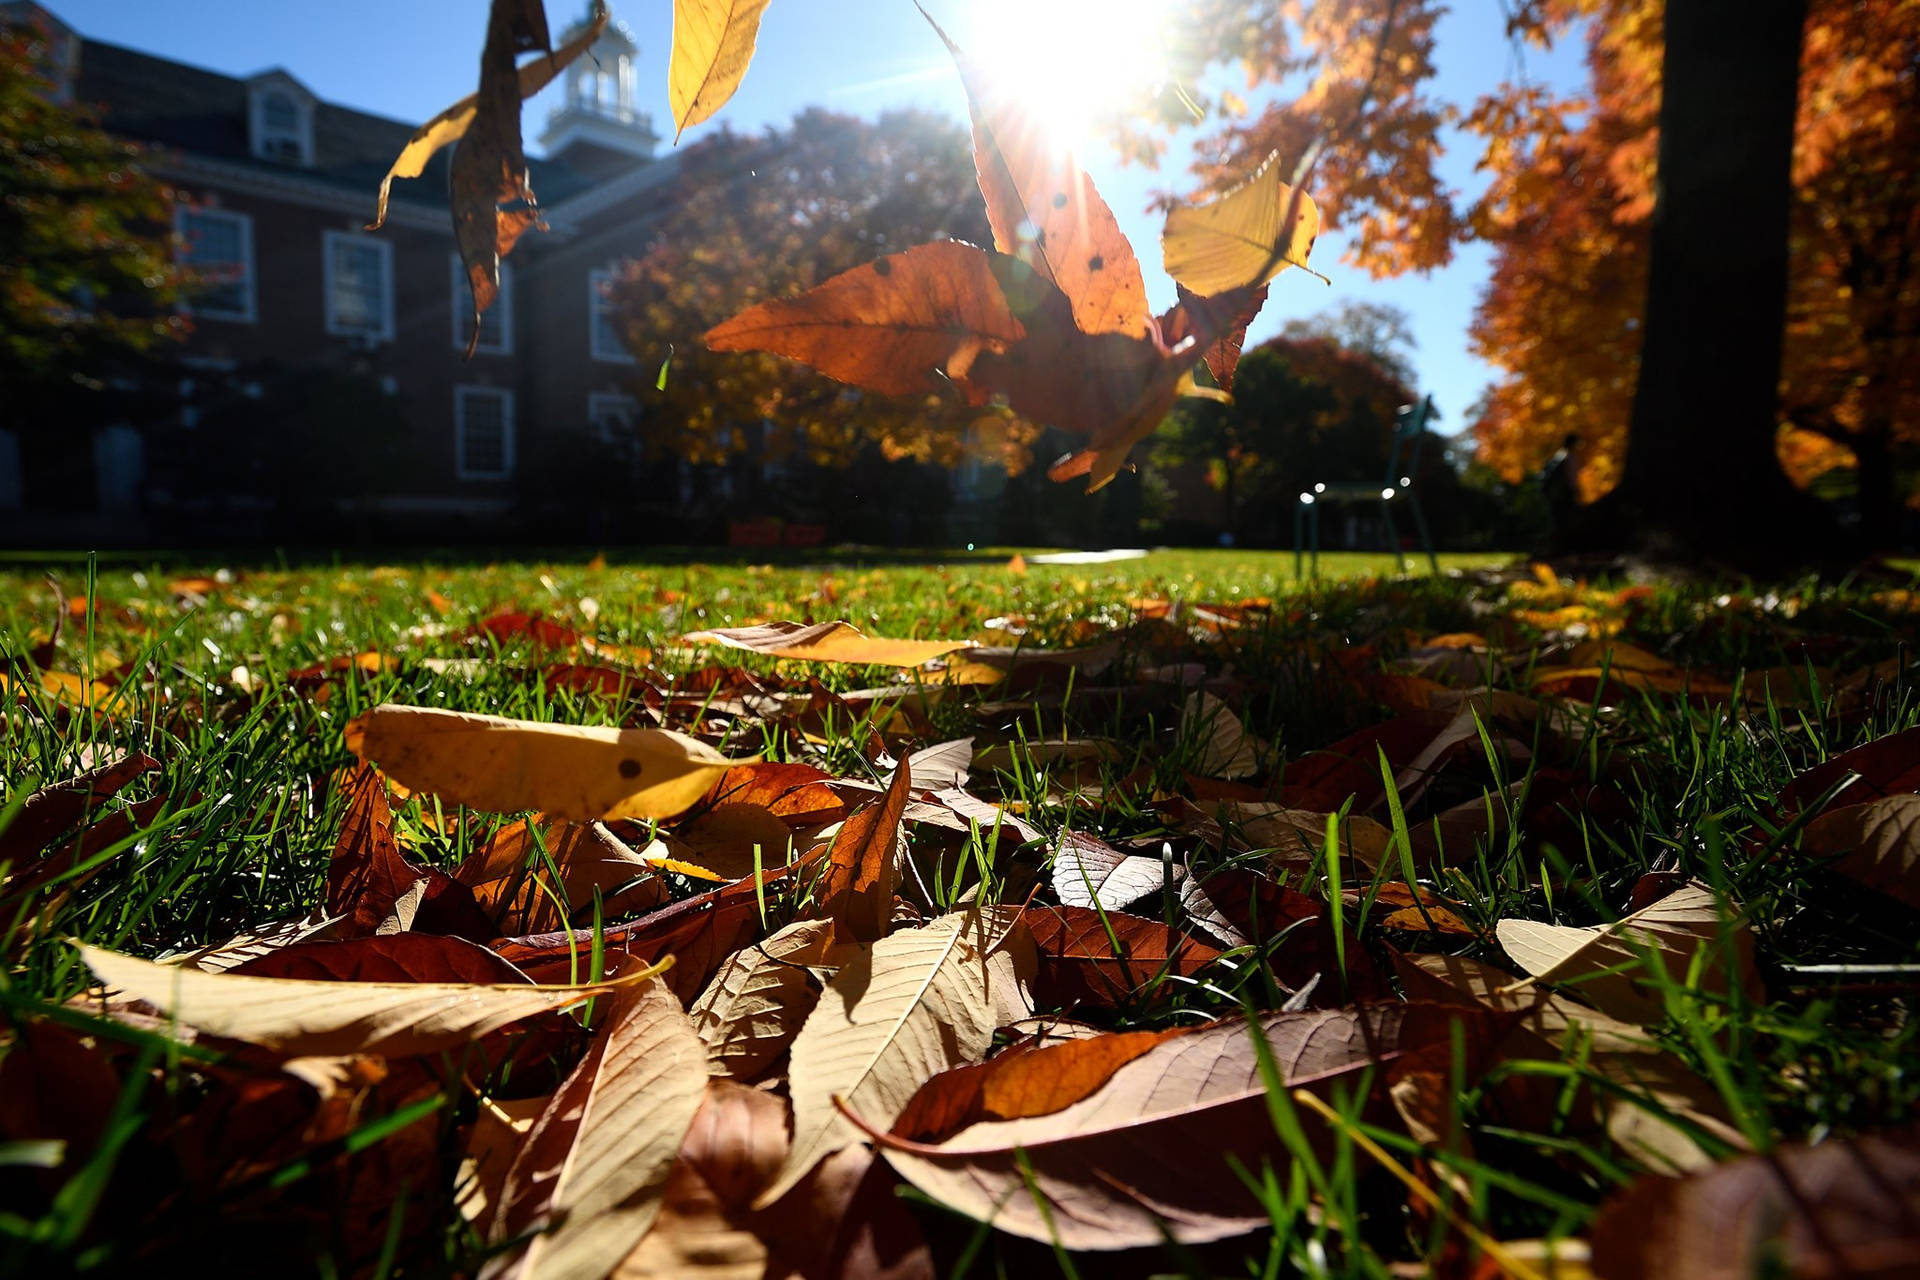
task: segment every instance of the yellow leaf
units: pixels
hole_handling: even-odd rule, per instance
[[[675,143],[685,128],[706,121],[730,99],[747,71],[754,49],[760,22],[770,0],[675,0],[673,39],[669,80],[671,105],[676,125]]]
[[[713,643],[779,658],[904,667],[915,667],[948,653],[974,647],[971,641],[926,641],[870,637],[844,621],[810,625],[781,621],[749,627],[707,630],[691,633],[682,638],[688,643]]]
[[[615,991],[641,978],[572,986],[544,986],[508,984],[343,982],[285,979],[208,972],[156,963],[79,943],[84,962],[106,986],[159,1007],[166,1016],[194,1029],[301,1057],[362,1052],[398,1057],[432,1053],[466,1044],[504,1026],[541,1013],[567,1009],[591,997]]]
[[[346,746],[409,790],[436,794],[448,802],[499,812],[534,810],[575,821],[672,817],[696,803],[731,766],[750,762],[730,759],[695,739],[672,731],[552,724],[391,704],[378,707],[348,724]]]
[[[1321,226],[1318,207],[1310,197],[1279,180],[1277,163],[1272,158],[1248,182],[1207,205],[1176,208],[1168,213],[1162,238],[1163,259],[1167,273],[1195,294],[1210,296],[1267,282],[1291,264],[1307,269],[1306,260]]]

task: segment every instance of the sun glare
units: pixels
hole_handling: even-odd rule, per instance
[[[1061,146],[1078,146],[1088,139],[1099,119],[1159,84],[1165,77],[1164,55],[1171,19],[1171,0],[972,0],[964,30],[954,34],[968,53],[1026,98],[1039,121]]]

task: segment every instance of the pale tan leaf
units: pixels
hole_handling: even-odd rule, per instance
[[[1121,911],[1163,889],[1177,890],[1188,874],[1184,864],[1176,863],[1169,869],[1160,858],[1125,854],[1084,833],[1064,833],[1055,851],[1051,877],[1056,896],[1064,906]]]
[[[165,1015],[192,1029],[263,1046],[289,1055],[325,1055],[364,1052],[396,1057],[430,1053],[467,1043],[501,1027],[541,1013],[571,1008],[591,997],[620,989],[621,980],[565,987],[503,984],[339,982],[270,978],[207,972],[151,962],[81,944],[82,958],[105,986],[158,1007]]]
[[[648,981],[630,986],[611,1004],[596,1044],[557,1093],[509,1171],[492,1236],[499,1242],[542,1228],[519,1256],[489,1270],[527,1280],[602,1280],[646,1235],[661,1208],[669,1174],[707,1089],[706,1050],[674,996],[661,981]]]
[[[915,667],[944,654],[973,647],[973,641],[906,640],[867,636],[849,623],[836,621],[809,625],[791,622],[772,622],[750,627],[711,629],[688,634],[682,638],[689,644],[712,643],[780,658],[813,661]]]
[[[789,1077],[795,1120],[794,1143],[779,1177],[757,1202],[761,1207],[778,1199],[824,1157],[861,1139],[859,1132],[835,1110],[834,1097],[845,1098],[872,1123],[887,1125],[924,1081],[940,1071],[983,1059],[994,1031],[985,949],[994,940],[983,917],[956,914],[882,938],[867,952],[854,954],[827,988],[793,1044]]]
[[[1658,962],[1675,984],[1684,984],[1695,953],[1708,951],[1702,989],[1724,994],[1734,981],[1750,992],[1758,992],[1751,928],[1738,918],[1738,908],[1729,903],[1728,948],[1718,947],[1723,925],[1713,890],[1694,880],[1660,900],[1610,926],[1569,927],[1521,919],[1502,919],[1496,927],[1498,940],[1515,962],[1534,978],[1564,986],[1601,1011],[1629,1022],[1656,1023],[1667,1015],[1659,984],[1646,966]]]
[[[1251,777],[1260,772],[1263,759],[1268,750],[1267,744],[1247,730],[1238,717],[1218,698],[1202,690],[1190,694],[1183,706],[1180,725],[1181,738],[1201,743],[1194,770],[1203,776],[1233,780]]]
[[[1279,165],[1272,158],[1247,183],[1205,205],[1176,207],[1168,212],[1162,238],[1163,260],[1168,275],[1197,294],[1208,296],[1264,283],[1292,264],[1306,269],[1306,260],[1319,231],[1320,215],[1314,200],[1280,180]]]
[[[1831,810],[1814,819],[1803,832],[1803,848],[1818,857],[1839,855],[1833,869],[1910,907],[1920,910],[1920,794],[1908,793]]]
[[[850,949],[835,943],[833,920],[799,920],[755,945],[739,950],[727,959],[689,1011],[696,1030],[708,1046],[710,1070],[715,1074],[743,1080],[754,1078],[784,1052],[819,999],[809,967],[838,965]]]
[[[696,739],[666,730],[563,725],[389,704],[358,716],[347,728],[347,747],[410,790],[430,792],[451,803],[500,812],[532,810],[575,820],[669,818],[698,802],[731,765],[747,762],[728,759]]]

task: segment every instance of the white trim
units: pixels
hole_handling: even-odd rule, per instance
[[[610,351],[605,349],[600,340],[599,318],[603,307],[612,312],[613,306],[605,291],[605,287],[613,282],[615,273],[609,268],[595,268],[588,272],[588,299],[589,347],[592,358],[597,361],[631,366],[637,363],[636,357],[621,344]]]
[[[499,317],[501,342],[491,345],[482,340],[474,349],[476,355],[512,355],[514,342],[513,273],[512,264],[502,259],[499,264],[500,278],[499,293],[486,315]],[[465,268],[459,253],[450,254],[450,299],[452,347],[464,354],[467,345],[464,327],[470,312],[471,301]]]
[[[322,288],[326,332],[336,335],[369,339],[376,341],[392,341],[395,335],[393,250],[390,242],[369,235],[325,229],[323,236]],[[336,318],[334,283],[334,263],[336,246],[344,243],[374,250],[381,262],[380,328],[372,331],[344,326]]]
[[[241,310],[233,311],[194,306],[183,296],[180,310],[199,318],[237,323],[254,324],[258,321],[257,288],[252,216],[243,212],[211,207],[200,207],[182,203],[175,206],[174,228],[180,249],[180,259],[183,265],[191,266],[191,248],[186,224],[189,217],[231,222],[237,227],[240,246],[244,302]]]
[[[249,115],[249,151],[255,157],[280,163],[293,163],[304,167],[312,165],[314,158],[314,120],[317,98],[289,74],[277,70],[260,74],[248,81]],[[273,95],[283,96],[295,110],[294,131],[270,130],[266,120],[266,102]],[[291,154],[275,144],[292,143]]]
[[[457,478],[464,480],[502,480],[512,476],[515,466],[514,393],[504,388],[477,384],[458,384],[454,389],[455,433],[455,470]],[[466,467],[466,409],[467,397],[474,394],[498,397],[502,414],[502,469],[498,471],[475,471]]]
[[[665,157],[651,160],[608,181],[590,185],[578,194],[543,209],[553,236],[562,240],[570,238],[578,232],[582,222],[656,186],[663,185],[680,172],[680,156],[676,153]]]
[[[165,153],[149,168],[154,174],[190,185],[290,202],[366,220],[374,213],[374,200],[371,190],[345,187],[289,170],[264,169],[257,164],[219,160],[174,151]],[[451,237],[451,224],[445,206],[426,206],[397,196],[389,204],[387,222],[392,225],[437,232]]]

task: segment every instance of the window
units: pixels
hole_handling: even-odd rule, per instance
[[[513,275],[511,265],[503,261],[500,265],[500,289],[494,303],[481,315],[479,339],[474,349],[477,354],[508,355],[512,350]],[[465,353],[472,332],[472,297],[465,267],[456,252],[451,258],[452,341],[455,349]]]
[[[462,479],[503,479],[512,474],[514,463],[513,398],[510,391],[484,386],[460,386],[455,389],[456,449],[456,475]]]
[[[261,81],[249,85],[252,150],[256,157],[301,165],[311,164],[313,157],[313,99],[288,78],[271,73]]]
[[[188,310],[197,317],[251,323],[256,320],[251,216],[230,211],[181,207],[176,215],[180,262],[190,273]]]
[[[391,247],[387,242],[362,235],[331,231],[324,233],[324,271],[326,328],[329,333],[389,341],[394,335]]]
[[[617,319],[617,310],[608,292],[615,276],[611,270],[600,269],[589,272],[590,349],[594,360],[631,365],[635,363],[633,355],[624,347]]]
[[[630,437],[632,428],[638,418],[639,402],[632,396],[614,393],[591,393],[588,399],[588,419],[602,440],[615,441]]]

